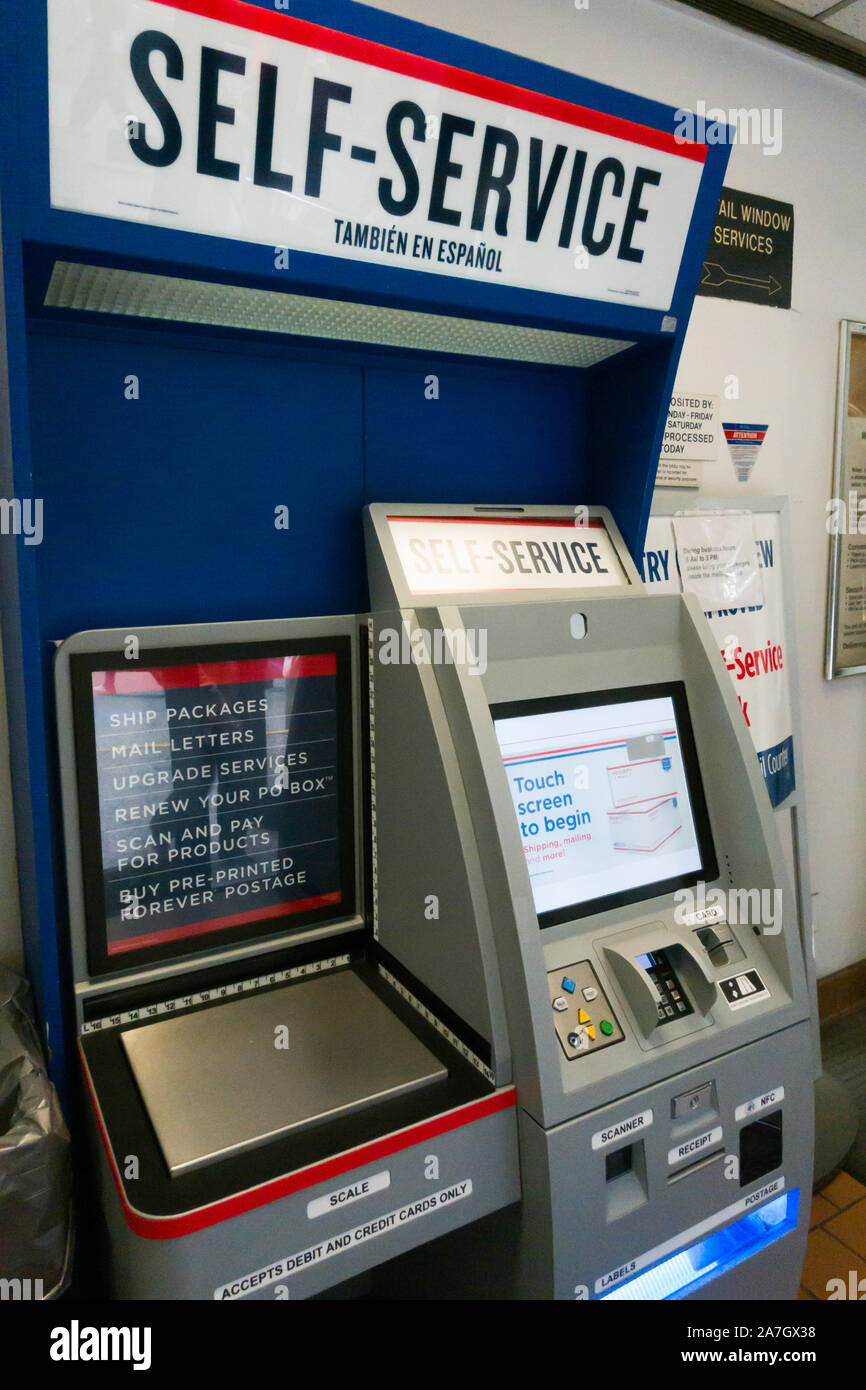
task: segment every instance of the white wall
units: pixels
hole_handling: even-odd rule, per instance
[[[22,953],[15,848],[15,838],[9,772],[9,755],[2,645],[0,645],[0,964],[21,973],[22,967]]]
[[[824,514],[831,478],[839,319],[866,319],[866,83],[664,0],[589,0],[589,9],[576,9],[572,0],[472,0],[380,0],[378,7],[679,107],[781,108],[783,148],[774,158],[749,145],[732,149],[726,184],[793,203],[796,228],[792,311],[782,311],[705,298],[697,299],[677,381],[683,388],[721,395],[727,374],[738,375],[742,392],[733,418],[771,424],[749,485],[736,485],[723,441],[718,463],[706,465],[704,491],[720,494],[788,494],[791,501],[805,749],[800,752],[798,774],[807,792],[818,973],[824,975],[866,956],[866,676],[828,683],[822,677],[828,548]]]

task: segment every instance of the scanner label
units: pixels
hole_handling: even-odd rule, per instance
[[[648,1128],[653,1123],[653,1111],[648,1109],[596,1132],[592,1137],[592,1148],[596,1150],[604,1148],[620,1139],[627,1138]]]

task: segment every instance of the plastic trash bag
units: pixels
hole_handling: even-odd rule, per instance
[[[55,1090],[47,1075],[42,1051],[31,1013],[29,987],[23,979],[0,967],[0,1282],[0,1300],[56,1298],[68,1281],[72,1246],[70,1140]]]

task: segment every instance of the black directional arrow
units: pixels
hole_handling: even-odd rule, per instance
[[[744,275],[731,272],[718,263],[706,262],[700,284],[718,288],[727,283],[739,284],[760,289],[766,289],[770,298],[782,288],[781,283],[774,276],[760,277]]]

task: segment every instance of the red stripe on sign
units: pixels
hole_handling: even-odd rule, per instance
[[[111,956],[150,948],[167,942],[194,937],[269,918],[283,916],[339,903],[342,897],[340,891],[317,895],[287,903],[278,904],[242,913],[150,933],[109,943],[107,947],[107,954]]]
[[[336,674],[336,653],[250,659],[209,663],[205,661],[191,665],[129,670],[96,671],[92,673],[92,686],[94,694],[152,693],[159,690],[192,689],[257,681],[267,681]]]
[[[355,1148],[196,1210],[176,1216],[150,1217],[134,1209],[128,1202],[103,1119],[81,1043],[78,1039],[79,1052],[92,1105],[127,1225],[136,1234],[149,1239],[175,1239],[223,1222],[366,1165],[516,1106],[516,1092],[513,1086],[503,1088],[486,1097]]]
[[[591,519],[584,523],[579,523],[567,518],[537,518],[446,516],[424,515],[410,516],[406,515],[390,516],[386,518],[389,523],[413,523],[418,522],[442,524],[503,525],[532,526],[557,526],[572,529],[605,529],[605,523],[601,518]]]
[[[706,162],[707,145],[675,138],[673,134],[479,74],[330,29],[284,14],[273,13],[239,0],[153,0],[165,6],[345,58],[558,121],[702,163]]]

